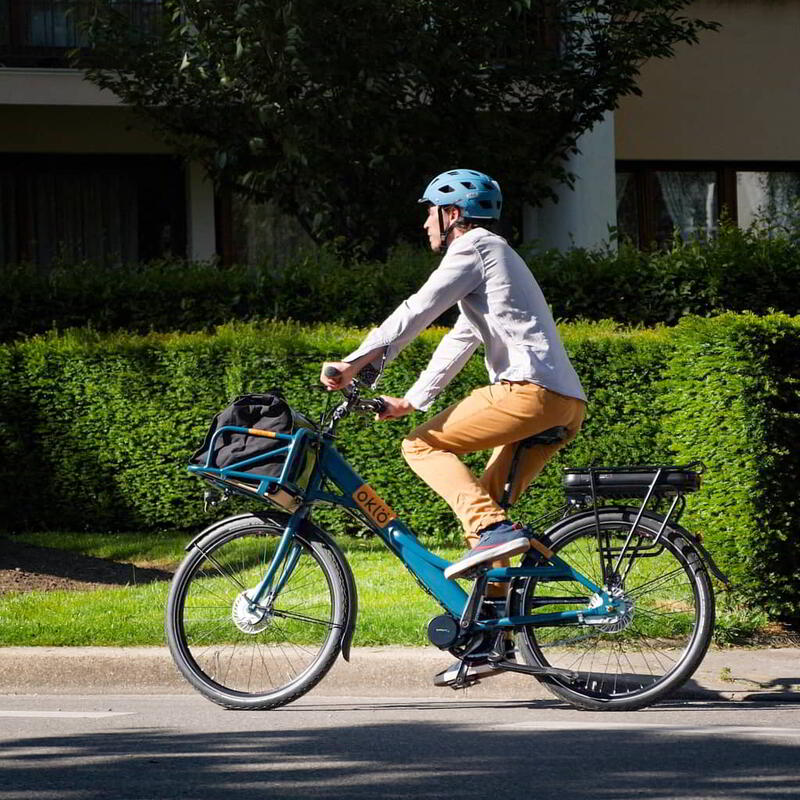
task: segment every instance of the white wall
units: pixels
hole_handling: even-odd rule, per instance
[[[94,84],[85,79],[82,71],[70,69],[4,68],[0,71],[0,105],[55,106],[119,106],[121,102],[118,97],[111,92],[99,88]]]
[[[638,84],[644,95],[623,97],[616,115],[617,158],[635,160],[705,160],[800,161],[800,2],[795,0],[696,0],[689,9],[692,15],[722,23],[720,31],[703,33],[697,46],[677,45],[675,58],[649,61],[644,65]]]
[[[216,257],[216,234],[214,208],[214,197],[213,184],[207,177],[202,167],[196,163],[192,163],[187,166],[187,257],[193,261],[207,261]]]
[[[616,187],[613,113],[609,112],[602,121],[578,140],[579,152],[571,157],[566,165],[567,170],[577,176],[572,190],[564,184],[554,188],[558,197],[558,202],[547,201],[541,208],[526,208],[524,220],[524,237],[526,241],[536,240],[541,247],[565,250],[574,247],[593,249],[608,244],[610,226],[616,226]]]

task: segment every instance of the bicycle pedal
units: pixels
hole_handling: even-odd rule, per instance
[[[460,664],[457,663],[435,675],[433,681],[436,686],[447,686],[455,690],[467,688],[489,677],[500,674],[506,669],[497,662],[489,660],[483,664],[468,666],[463,675],[461,673]],[[516,663],[512,661],[507,663]]]

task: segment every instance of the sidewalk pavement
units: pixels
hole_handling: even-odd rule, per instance
[[[194,691],[178,673],[166,648],[85,648],[9,647],[0,649],[0,694],[163,694],[190,693]],[[503,672],[460,692],[432,686],[432,676],[453,661],[449,655],[434,648],[382,647],[353,648],[350,663],[339,658],[331,671],[313,692],[325,696],[372,696],[425,697],[445,700],[482,699],[533,700],[553,698],[534,678]],[[800,647],[711,650],[693,677],[672,698],[684,699],[765,701],[800,701]]]

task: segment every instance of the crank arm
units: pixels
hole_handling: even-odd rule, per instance
[[[563,678],[573,682],[579,680],[579,674],[573,671],[549,667],[539,667],[526,665],[522,665],[514,661],[506,660],[495,661],[490,658],[489,663],[493,668],[537,676],[542,675],[550,675]]]

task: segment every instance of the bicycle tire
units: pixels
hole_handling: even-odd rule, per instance
[[[296,566],[270,612],[252,615],[242,593],[255,587],[264,573],[290,515],[275,513],[270,515],[235,517],[214,527],[207,536],[199,540],[175,572],[168,598],[165,617],[167,644],[178,669],[196,690],[213,702],[232,710],[267,710],[290,703],[313,688],[328,672],[341,650],[350,601],[345,576],[330,547],[314,525],[306,521],[293,539],[299,551]]]
[[[519,650],[528,664],[576,671],[578,680],[555,676],[536,676],[551,693],[579,709],[633,711],[663,700],[689,679],[703,659],[712,638],[715,614],[713,589],[701,556],[679,529],[667,527],[658,546],[631,560],[631,567],[622,589],[626,598],[626,610],[614,624],[600,625],[577,624],[551,627],[526,626],[518,631]],[[600,586],[604,584],[598,548],[594,513],[560,524],[548,539],[548,546],[569,564]],[[590,593],[579,584],[570,580],[543,581],[527,577],[515,589],[518,614],[537,608],[547,612],[579,608],[576,603],[535,605],[548,597],[561,599]],[[598,514],[601,530],[617,545],[623,542],[635,521],[636,509],[599,509]],[[642,546],[652,545],[661,525],[661,518],[646,513],[639,524]]]

